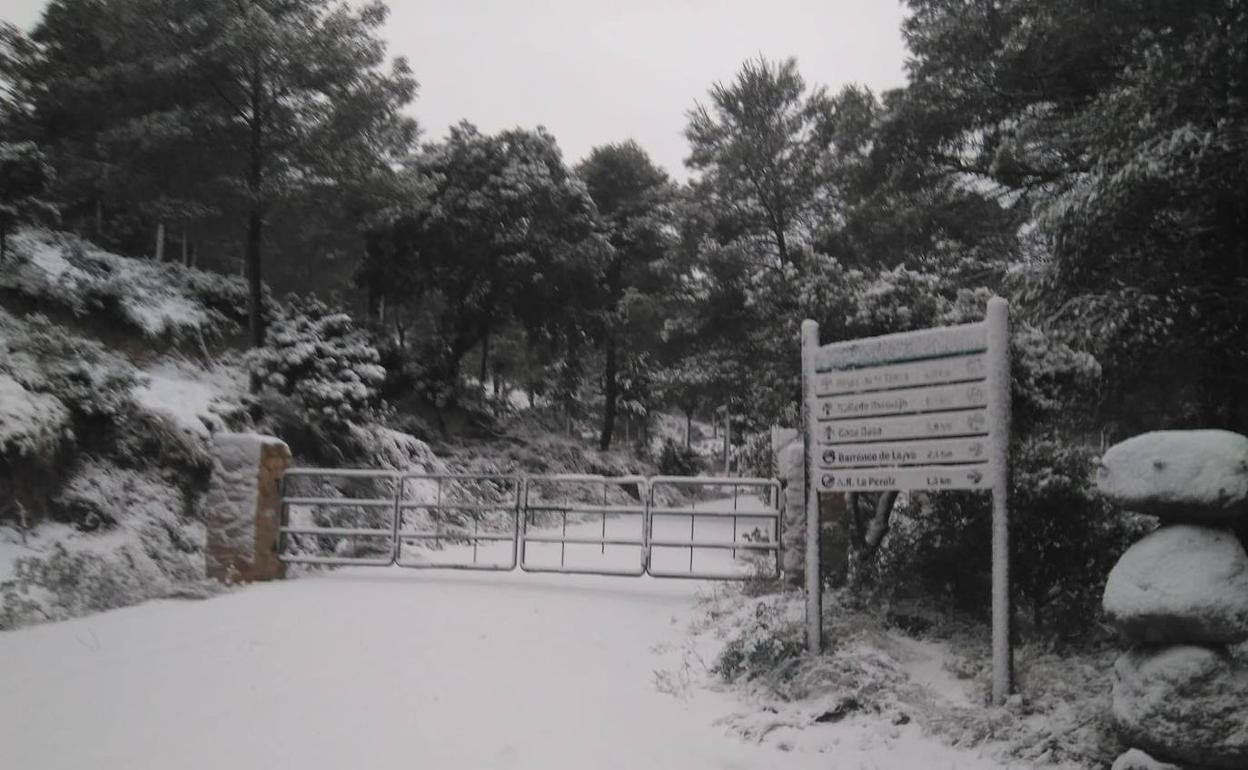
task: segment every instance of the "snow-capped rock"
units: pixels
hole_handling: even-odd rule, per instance
[[[1109,574],[1102,605],[1119,630],[1133,641],[1155,644],[1185,642],[1234,643],[1248,639],[1248,554],[1231,531],[1202,526],[1182,524],[1162,527],[1129,548]]]
[[[1138,749],[1130,749],[1117,758],[1113,764],[1111,770],[1183,770],[1179,766],[1158,760]]]
[[[1238,517],[1248,510],[1248,437],[1224,430],[1193,430],[1189,431],[1158,431],[1135,436],[1111,447],[1103,457],[1096,477],[1099,490],[1116,503],[1130,510],[1169,519],[1228,520]]]
[[[1242,770],[1248,766],[1248,670],[1223,649],[1189,645],[1178,645],[1160,649],[1142,648],[1125,653],[1114,663],[1113,718],[1125,743],[1165,760],[1227,770]]]

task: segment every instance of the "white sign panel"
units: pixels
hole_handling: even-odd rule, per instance
[[[885,491],[898,489],[921,490],[963,490],[986,489],[990,486],[991,481],[983,464],[972,466],[941,466],[880,469],[842,469],[821,471],[817,478],[819,490],[829,492]]]
[[[911,439],[970,436],[988,434],[988,417],[985,409],[972,409],[960,411],[870,418],[817,423],[815,443],[834,444]]]
[[[834,420],[877,415],[887,415],[947,410],[985,406],[987,402],[987,392],[985,383],[981,381],[962,384],[948,385],[819,398],[819,420]]]
[[[805,347],[806,399],[816,489],[829,492],[905,490],[974,489],[990,488],[1002,475],[990,472],[1003,462],[1005,431],[994,425],[994,405],[1008,396],[1008,383],[993,372],[993,358],[1005,352],[990,348],[988,322]]]
[[[816,383],[816,394],[822,396],[865,392],[898,388],[982,379],[986,377],[986,362],[983,353],[908,363],[835,371],[818,375]]]
[[[985,462],[987,458],[987,442],[985,437],[970,438],[935,441],[920,441],[854,444],[818,447],[817,455],[819,467],[827,469],[902,466],[948,463],[968,463]]]

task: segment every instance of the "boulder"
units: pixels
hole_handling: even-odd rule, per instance
[[[1196,525],[1178,524],[1160,528],[1130,547],[1110,572],[1103,596],[1104,609],[1121,633],[1133,641],[1153,644],[1191,642],[1232,644],[1248,639],[1248,554],[1231,531]]]
[[[1125,743],[1166,761],[1227,770],[1243,770],[1248,767],[1248,667],[1231,656],[1225,649],[1188,645],[1160,648],[1140,648],[1124,654],[1115,662],[1112,706],[1114,721]]]
[[[1192,520],[1232,520],[1248,511],[1248,437],[1222,430],[1154,431],[1136,436],[1111,447],[1102,458],[1097,475],[1097,485],[1100,491],[1116,503],[1128,509],[1169,519]]]
[[[1113,764],[1111,770],[1183,770],[1180,766],[1158,760],[1138,749],[1130,749],[1118,757]]]

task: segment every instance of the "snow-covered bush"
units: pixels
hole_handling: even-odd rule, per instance
[[[0,370],[7,369],[10,375],[29,390],[54,396],[68,408],[75,419],[109,417],[117,414],[131,399],[130,392],[136,381],[136,370],[126,361],[97,342],[69,334],[44,316],[34,315],[19,320],[0,311],[0,335],[8,352],[8,360],[0,363]]]
[[[803,626],[786,615],[781,604],[764,600],[755,603],[752,616],[737,628],[715,658],[710,671],[729,681],[752,680],[762,676],[775,676],[778,670],[787,669],[805,651]]]
[[[40,458],[48,460],[55,455],[59,445],[70,435],[70,414],[61,401],[50,395],[30,391],[8,374],[0,372],[0,459],[25,458]]]
[[[249,354],[248,366],[265,387],[295,400],[311,419],[333,424],[369,418],[380,405],[380,387],[386,376],[378,352],[369,342],[365,333],[355,327],[349,315],[333,311],[317,301],[292,299],[279,313],[269,330],[265,346]]]
[[[853,309],[848,324],[859,336],[882,334],[933,326],[950,308],[951,303],[941,293],[946,290],[946,279],[935,274],[911,270],[903,265],[891,270],[884,270],[866,282],[855,296]]]
[[[1032,628],[1048,635],[1078,636],[1093,627],[1098,616],[1104,580],[1120,553],[1143,533],[1144,521],[1132,515],[1116,512],[1094,492],[1093,475],[1097,451],[1058,440],[1038,438],[1014,443],[1010,492],[1011,536],[1011,574],[1020,605]],[[987,495],[944,493],[915,495],[893,513],[890,532],[864,579],[892,599],[937,596],[947,604],[976,615],[987,616],[991,589],[991,504]]]
[[[670,438],[664,441],[657,460],[658,469],[661,475],[674,476],[688,476],[697,475],[701,468],[701,459],[697,452],[690,447],[679,445]]]
[[[89,460],[77,466],[55,498],[60,515],[75,526],[43,556],[18,559],[12,579],[0,584],[0,629],[47,620],[57,620],[128,605],[162,596],[202,593],[205,589],[203,555],[204,527],[190,511],[180,489],[152,472],[125,468],[109,461]]]
[[[733,446],[731,450],[732,467],[740,475],[767,478],[773,477],[776,472],[773,454],[770,431],[759,431],[746,434],[741,444]]]
[[[1040,432],[1049,432],[1058,427],[1075,427],[1078,421],[1089,416],[1096,401],[1097,389],[1101,375],[1101,367],[1093,356],[1085,352],[1079,352],[1033,326],[1024,323],[1015,325],[1011,340],[1012,417],[1014,433],[1028,434]]]

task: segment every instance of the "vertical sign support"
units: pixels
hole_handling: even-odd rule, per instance
[[[1009,441],[1011,416],[1010,393],[1010,336],[1007,300],[995,296],[988,303],[986,322],[987,330],[987,366],[989,398],[987,408],[991,432],[1001,438],[991,443],[993,456],[990,465],[992,493],[992,640],[993,666],[992,696],[994,704],[1001,705],[1008,698],[1012,684],[1011,615],[1010,600],[1008,487],[1009,475]]]
[[[819,655],[822,647],[822,586],[820,574],[820,550],[819,489],[815,481],[817,448],[815,441],[817,406],[815,395],[816,368],[815,355],[819,345],[818,323],[812,320],[804,320],[801,325],[803,454],[804,471],[803,480],[806,521],[806,549],[805,570],[806,604],[806,637],[808,652]]]
[[[1012,672],[1009,543],[1010,332],[1008,302],[996,296],[989,301],[985,321],[829,343],[820,347],[816,322],[807,320],[801,326],[804,467],[807,545],[807,642],[811,653],[821,651],[821,608],[819,494],[856,492],[984,490],[992,492],[992,699],[1002,705],[1012,690]]]

